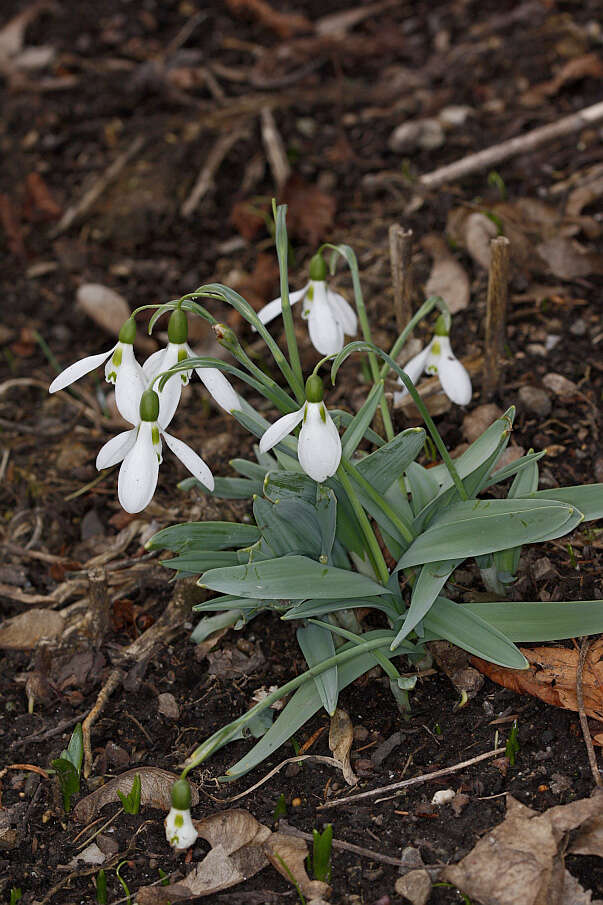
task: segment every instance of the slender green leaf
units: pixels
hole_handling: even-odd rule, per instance
[[[321,541],[321,545],[320,556],[329,560],[329,564],[334,565],[338,565],[330,560],[332,553],[335,540],[337,517],[337,501],[333,490],[322,484],[318,484],[317,491],[316,512],[320,529]]]
[[[310,599],[288,609],[281,617],[284,621],[289,621],[326,615],[330,613],[348,609],[365,608],[369,602],[364,596],[355,598],[333,599]],[[370,608],[380,610],[393,620],[399,617],[399,611],[390,595],[384,595],[379,597],[371,597],[370,602]]]
[[[420,452],[423,447],[425,438],[425,432],[423,428],[411,428],[403,431],[379,449],[357,462],[352,463],[362,475],[379,493],[383,494],[400,478],[403,473]]]
[[[285,471],[270,470],[266,476],[263,487],[264,494],[271,503],[290,498],[295,499],[300,498],[313,504],[316,499],[316,483],[304,473]]]
[[[436,479],[431,475],[431,471],[413,461],[409,464],[405,475],[411,498],[411,504],[415,517],[420,512],[439,495],[440,487]]]
[[[205,551],[226,549],[232,547],[242,547],[253,543],[259,539],[260,533],[256,526],[229,522],[208,521],[185,523],[171,526],[156,533],[146,544],[146,549],[166,549],[176,552],[180,552],[190,548],[200,549]]]
[[[530,452],[505,466],[492,472],[489,477],[487,487],[492,486],[514,476],[522,471],[533,462],[537,462],[546,455],[546,450],[538,452]]]
[[[273,599],[295,599],[367,596],[372,597],[383,593],[383,586],[361,574],[323,565],[305,556],[293,555],[251,564],[211,570],[203,574],[197,584],[214,590],[246,597]]]
[[[272,503],[266,499],[256,498],[253,505],[254,517],[265,541],[278,557],[296,553],[306,555],[317,559],[321,553],[321,532],[315,506],[303,500],[290,498]]]
[[[296,635],[299,645],[309,667],[316,666],[326,659],[334,656],[335,648],[332,633],[323,627],[313,624],[308,624],[298,627]],[[338,668],[336,665],[313,677],[314,682],[324,708],[331,717],[336,710],[338,698]]]
[[[536,491],[531,497],[541,500],[557,500],[575,506],[583,515],[585,521],[603,518],[603,483],[598,484],[578,485]]]
[[[212,492],[194,477],[188,477],[177,484],[178,488],[185,491],[195,488],[205,494],[217,497],[223,499],[252,499],[254,495],[260,495],[262,492],[262,481],[254,481],[242,478],[224,478],[216,477],[214,490]]]
[[[198,575],[210,569],[214,569],[241,563],[241,556],[235,551],[211,551],[205,552],[193,550],[185,550],[183,553],[170,559],[161,560],[161,564],[166,567],[193,575]],[[246,562],[249,556],[244,556]]]
[[[243,459],[237,458],[230,461],[230,464],[232,468],[244,477],[250,479],[264,481],[267,470],[263,465]]]
[[[381,380],[374,384],[365,401],[346,429],[342,437],[342,444],[343,456],[350,458],[363,438],[373,418],[378,407],[383,394],[383,382]]]
[[[512,602],[506,601],[465,603],[461,607],[471,612],[502,632],[514,641],[525,642],[543,642],[603,633],[603,600],[560,602]]]
[[[445,639],[467,651],[496,664],[510,668],[525,669],[528,665],[527,660],[510,639],[497,628],[463,605],[456,604],[444,597],[439,596],[424,619],[425,635],[424,640]]]
[[[392,644],[392,651],[398,646],[428,613],[452,572],[463,561],[458,559],[428,563],[422,566],[420,573],[413,587],[410,605],[402,626],[398,632]]]
[[[242,618],[243,614],[242,610],[236,609],[232,609],[217,613],[215,616],[202,618],[197,625],[191,634],[190,639],[194,644],[200,644],[217,631],[233,626]]]

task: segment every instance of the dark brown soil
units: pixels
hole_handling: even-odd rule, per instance
[[[291,286],[301,284],[316,243],[332,240],[351,243],[358,255],[375,336],[387,349],[395,336],[388,254],[388,226],[398,220],[416,232],[416,285],[430,273],[419,239],[432,231],[444,236],[451,209],[500,201],[500,191],[483,171],[429,194],[416,191],[418,175],[592,104],[600,98],[600,73],[568,80],[534,107],[521,102],[528,88],[550,81],[568,60],[601,52],[597,2],[494,3],[446,2],[386,5],[339,41],[303,48],[304,36],[283,40],[249,13],[233,14],[228,3],[106,1],[102,4],[63,2],[41,11],[26,29],[25,46],[53,46],[56,57],[43,71],[4,75],[0,186],[0,248],[3,254],[0,339],[1,538],[6,544],[0,586],[46,596],[128,525],[116,499],[114,474],[76,496],[96,478],[95,453],[115,430],[96,397],[105,387],[95,375],[82,382],[87,409],[45,391],[54,373],[46,348],[62,365],[110,346],[112,340],[74,305],[75,291],[82,282],[99,282],[118,290],[132,306],[171,299],[207,281],[231,282],[257,302],[278,294],[278,275],[257,257],[275,252],[263,225],[248,242],[230,216],[237,201],[263,206],[275,191],[261,138],[260,110],[271,107],[295,175],[306,187],[289,195],[293,211],[308,206],[314,217],[293,232]],[[538,810],[590,795],[593,781],[577,716],[486,682],[477,697],[458,711],[456,691],[445,677],[437,673],[418,681],[408,722],[402,721],[382,680],[364,676],[340,699],[357,729],[352,762],[363,790],[453,765],[503,743],[516,717],[521,747],[514,768],[485,761],[449,778],[330,811],[315,811],[327,792],[345,794],[342,778],[325,765],[308,763],[284,770],[238,804],[269,826],[280,794],[285,795],[288,822],[307,832],[331,820],[335,837],[393,857],[414,845],[428,865],[457,861],[504,815],[506,791]],[[601,270],[570,279],[514,266],[505,381],[495,401],[503,408],[518,403],[518,389],[555,372],[574,382],[581,392],[569,398],[551,395],[552,410],[542,418],[519,404],[513,442],[527,449],[549,447],[541,487],[603,480],[597,417],[601,394]],[[145,763],[174,770],[201,739],[246,709],[256,688],[285,681],[303,667],[292,626],[262,615],[243,632],[243,639],[260,645],[266,660],[259,672],[221,681],[196,659],[188,624],[110,699],[93,731],[94,781]],[[170,574],[146,555],[138,534],[120,557],[146,564],[113,607],[112,624],[96,660],[78,684],[56,685],[61,664],[75,653],[0,653],[0,737],[5,765],[28,764],[46,768],[67,743],[72,727],[53,734],[54,727],[88,713],[117,653],[160,616],[171,596]],[[17,847],[0,851],[0,900],[9,902],[11,887],[21,888],[24,904],[94,902],[93,873],[72,878],[51,897],[49,891],[66,878],[80,828],[64,817],[55,785],[30,770],[9,769],[1,778],[1,808],[20,806]],[[517,600],[603,598],[597,534],[588,528],[526,555],[516,590]],[[529,196],[562,210],[562,182],[602,161],[600,129],[594,126],[498,165],[509,204]],[[127,863],[122,872],[132,893],[165,872],[184,871],[183,858],[167,850],[160,812],[146,810],[137,817],[121,816],[108,831]],[[209,407],[196,384],[174,422],[177,435],[201,448],[215,474],[230,474],[229,459],[251,454],[252,440],[229,418]],[[166,456],[155,500],[141,517],[155,528],[198,517],[239,519],[246,505],[176,491],[182,470]],[[334,903],[401,903],[394,890],[398,868],[336,850],[332,882]],[[38,174],[60,212],[73,204],[139,134],[146,138],[142,150],[78,223],[56,236],[57,212],[32,198],[31,174]],[[403,120],[433,115],[450,105],[468,105],[472,113],[438,148],[394,154],[387,142]],[[213,781],[249,747],[249,741],[224,748],[192,779],[203,782],[198,817],[250,786],[295,749],[290,744],[235,785],[220,788]],[[472,305],[454,321],[453,346],[460,357],[482,352],[486,275],[463,248],[454,251],[472,279]],[[227,155],[200,206],[188,220],[179,212],[218,138],[243,121],[249,132]],[[246,884],[207,900],[231,903],[297,901],[290,885],[269,867]],[[356,410],[366,393],[362,373],[354,359],[345,365],[334,398]],[[593,858],[572,857],[567,866],[594,895],[603,889],[601,867]],[[463,412],[453,407],[436,420],[450,449],[463,442]],[[464,791],[470,800],[460,814],[430,805],[434,791],[447,787]],[[302,729],[295,741],[301,746],[323,726],[309,753],[329,754],[324,714]],[[370,760],[375,749],[400,729],[404,739],[378,767]],[[176,722],[158,714],[157,695],[172,693],[181,711]],[[332,225],[316,226],[325,206],[307,193],[317,185],[335,208]],[[24,684],[33,670],[40,677],[34,713],[28,714]],[[0,601],[3,618],[27,609],[17,593],[7,593]],[[470,570],[451,592],[460,599],[481,589]],[[553,565],[550,577],[535,581],[534,563],[545,554]],[[313,20],[326,13],[322,4],[300,2],[295,9]],[[456,890],[439,888],[429,902],[461,902]],[[28,5],[4,0],[3,24]],[[109,871],[109,903],[122,898],[122,886]],[[595,255],[597,238],[580,233],[583,248]],[[37,551],[65,558],[63,564],[32,557]],[[335,0],[328,12],[350,9],[351,0]],[[595,201],[581,212],[600,224]],[[224,310],[246,343],[255,340]],[[180,30],[200,11],[187,39]],[[272,7],[290,13],[296,5],[276,2]],[[198,843],[192,862],[206,854]]]

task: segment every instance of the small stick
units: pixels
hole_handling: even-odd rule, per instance
[[[111,695],[122,682],[124,675],[121,669],[117,668],[112,670],[106,682],[99,693],[95,704],[82,724],[83,743],[84,753],[83,775],[87,779],[90,775],[92,764],[91,739],[91,728],[100,715]]]
[[[400,789],[430,781],[462,770],[477,763],[493,757],[504,752],[506,748],[500,747],[450,767],[394,783],[358,794],[331,801],[318,806],[316,810],[321,810],[336,807],[391,791]]]
[[[261,109],[261,124],[262,138],[277,190],[280,190],[290,177],[290,167],[281,136],[278,129],[270,107],[266,106]]]
[[[394,295],[394,309],[397,331],[401,333],[412,317],[412,298],[413,284],[412,261],[412,251],[413,231],[395,223],[390,225],[389,232],[390,265],[391,269]]]
[[[117,158],[113,162],[82,197],[79,201],[67,208],[63,216],[51,234],[51,239],[68,230],[73,223],[86,215],[109,185],[116,180],[126,166],[141,150],[145,142],[144,136],[138,135],[126,150]]]
[[[500,383],[501,373],[501,361],[504,350],[504,344],[506,332],[506,316],[508,296],[509,263],[510,243],[506,237],[498,236],[490,241],[491,253],[487,299],[482,395],[485,400],[490,399]]]
[[[590,639],[585,636],[581,642],[576,679],[576,693],[579,716],[581,726],[587,751],[589,763],[595,784],[599,787],[603,786],[603,782],[598,765],[590,732],[584,705],[583,684],[583,672],[590,645]]]
[[[107,590],[107,577],[106,570],[102,567],[89,569],[87,576],[89,585],[90,621],[90,625],[93,644],[98,650],[109,628],[110,620],[110,603]]]
[[[421,177],[419,182],[423,187],[431,189],[439,187],[448,182],[454,181],[467,175],[494,165],[515,155],[533,150],[545,143],[578,131],[603,119],[603,101],[547,125],[534,129],[529,132],[465,157],[456,162],[437,169]]]
[[[193,214],[199,203],[212,186],[214,178],[224,159],[235,144],[248,133],[245,127],[227,131],[218,138],[209,153],[205,162],[189,195],[183,203],[180,210],[182,216],[188,218]]]

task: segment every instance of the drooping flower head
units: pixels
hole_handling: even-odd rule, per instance
[[[157,375],[168,370],[176,364],[188,358],[194,357],[194,353],[188,344],[188,325],[186,313],[180,309],[175,309],[170,316],[168,326],[168,346],[152,354],[145,362],[142,368],[147,385],[151,385]],[[225,410],[229,412],[240,408],[240,400],[228,380],[218,368],[198,368],[195,371],[214,400]],[[179,372],[168,379],[162,389],[157,390],[160,400],[161,421],[167,426],[171,420],[180,400],[182,387],[188,384],[192,373],[192,369]]]
[[[151,389],[142,391],[139,401],[139,413],[136,426],[131,430],[123,432],[109,440],[99,451],[96,462],[97,469],[101,470],[121,462],[118,480],[118,496],[121,506],[129,513],[141,512],[151,501],[157,484],[159,466],[162,460],[162,439],[196,479],[213,491],[214,485],[213,476],[208,466],[193,450],[180,440],[167,433],[160,411],[160,401],[157,393]]]
[[[171,800],[172,806],[164,822],[167,842],[177,850],[183,850],[192,846],[198,837],[198,832],[193,824],[190,811],[191,803],[191,790],[187,779],[181,779],[174,783],[171,792]]]
[[[340,463],[342,452],[341,441],[336,427],[323,402],[324,393],[322,380],[314,373],[306,382],[306,401],[302,408],[279,419],[264,433],[260,441],[260,451],[265,452],[271,449],[293,430],[299,423],[303,422],[298,441],[298,460],[305,473],[314,480],[320,483],[335,474]]]
[[[116,404],[121,415],[132,424],[137,423],[140,397],[145,388],[145,381],[143,370],[135,358],[133,345],[136,334],[136,325],[134,319],[130,318],[123,325],[120,330],[117,344],[107,351],[81,359],[68,367],[53,380],[49,388],[49,393],[54,393],[67,387],[106,361],[105,375],[106,381],[114,384]]]
[[[322,355],[336,354],[344,347],[344,335],[354,336],[357,331],[357,315],[343,296],[329,289],[326,282],[327,270],[323,255],[319,252],[312,257],[310,264],[310,280],[304,288],[291,294],[289,300],[291,305],[303,300],[302,316],[308,323],[309,336],[313,346]],[[278,297],[258,311],[258,318],[265,324],[271,321],[282,312],[282,298]]]
[[[455,404],[466,405],[470,402],[472,394],[471,380],[467,371],[452,351],[449,336],[444,319],[441,315],[436,322],[433,338],[430,343],[404,365],[403,369],[412,382],[416,383],[422,373],[437,375],[444,392]],[[403,384],[402,391],[394,393],[394,399],[396,403],[404,397],[408,391]]]

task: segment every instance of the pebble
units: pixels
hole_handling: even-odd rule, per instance
[[[426,118],[418,120],[414,120],[403,123],[396,128],[390,137],[389,142],[390,150],[398,152],[409,151],[419,147],[425,149],[433,149],[442,146],[445,141],[443,125],[436,119]]]
[[[502,409],[494,403],[488,403],[477,407],[463,418],[462,430],[464,438],[470,443],[474,442],[491,424],[503,414]]]
[[[580,337],[585,335],[588,330],[588,326],[586,322],[581,318],[579,318],[570,326],[569,330],[572,335]]]
[[[577,392],[578,388],[575,383],[562,375],[554,372],[548,372],[543,379],[543,385],[556,395],[563,396],[571,396]]]
[[[438,806],[452,802],[457,794],[453,789],[449,788],[448,789],[438,790],[434,795],[432,799],[432,804]]]
[[[178,719],[180,714],[179,707],[174,696],[170,693],[163,693],[158,695],[158,712],[170,719]]]
[[[552,409],[552,403],[546,391],[540,388],[529,385],[520,388],[519,393],[519,398],[524,408],[529,412],[544,417],[548,416]]]

